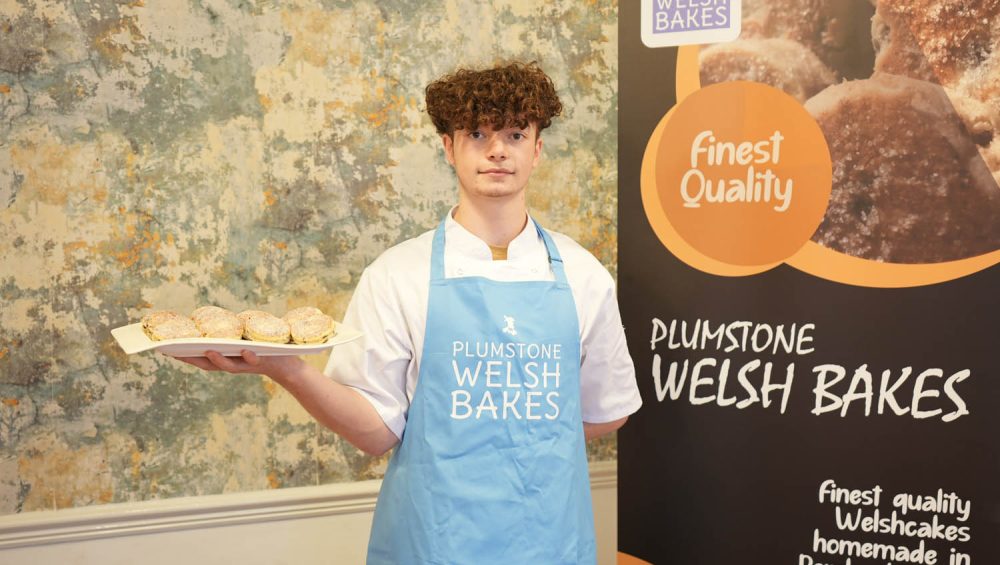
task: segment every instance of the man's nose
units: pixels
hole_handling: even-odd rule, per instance
[[[488,148],[489,154],[489,158],[495,160],[504,160],[507,155],[507,145],[498,135],[490,140]]]

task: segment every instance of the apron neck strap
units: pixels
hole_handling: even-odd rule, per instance
[[[431,261],[431,282],[444,280],[444,257],[446,216],[440,223],[435,232],[433,239]]]
[[[447,219],[447,215],[440,223],[435,232],[432,245],[431,266],[431,281],[444,280],[444,266],[445,230]],[[568,284],[561,256],[549,233],[543,229],[535,222],[536,231],[542,239],[547,251],[550,266],[553,271],[556,281],[563,284]]]
[[[565,272],[563,261],[560,254],[549,233],[546,231],[536,222],[536,229],[538,233],[542,238],[548,254],[549,264],[552,269],[557,282],[563,284],[568,284],[567,278]]]

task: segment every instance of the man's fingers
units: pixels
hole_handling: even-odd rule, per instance
[[[173,357],[176,359],[204,370],[209,371],[223,371],[231,373],[250,373],[259,372],[261,363],[261,358],[253,352],[249,350],[243,350],[240,357],[227,357],[215,351],[206,351],[204,357]]]
[[[180,361],[197,367],[203,370],[210,371],[216,371],[220,369],[209,360],[204,357],[173,357]]]
[[[252,351],[248,350],[242,350],[241,353],[243,359],[246,363],[252,367],[259,365],[260,361],[259,357]]]
[[[224,371],[232,373],[245,372],[245,367],[243,363],[232,358],[226,357],[215,351],[206,351],[206,356],[215,366]]]

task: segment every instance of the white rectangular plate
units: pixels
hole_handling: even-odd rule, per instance
[[[262,356],[298,355],[319,353],[337,346],[354,340],[362,336],[362,332],[335,322],[336,333],[325,342],[320,344],[280,344],[255,341],[212,338],[190,338],[153,341],[143,332],[141,322],[113,329],[111,333],[126,354],[132,354],[150,350],[155,350],[174,357],[204,357],[207,350],[216,351],[225,356],[240,356],[242,350],[248,350]]]

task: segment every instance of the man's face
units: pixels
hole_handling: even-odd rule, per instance
[[[454,168],[458,177],[461,189],[469,197],[479,197],[500,198],[522,194],[532,171],[539,161],[542,147],[536,124],[530,122],[526,128],[510,127],[498,130],[485,126],[475,130],[455,130],[452,136],[442,135],[447,160]]]

